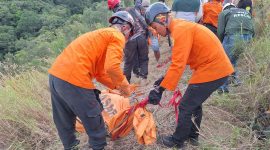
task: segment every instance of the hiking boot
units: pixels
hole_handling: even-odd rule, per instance
[[[140,74],[140,78],[143,79],[147,79],[147,75],[143,74]]]
[[[79,146],[80,142],[81,141],[77,140],[75,142],[74,141],[72,145],[74,145],[69,148],[65,148],[65,150],[79,150]]]
[[[234,87],[239,86],[242,84],[242,83],[243,82],[238,79],[240,78],[234,77],[232,81],[232,83]]]
[[[96,150],[105,150],[104,146],[103,148],[93,148],[89,145],[88,144],[88,149],[81,149],[84,150],[91,150],[89,149]]]
[[[177,148],[181,148],[179,149],[184,148],[184,142],[175,143],[174,141],[175,141],[172,136],[173,135],[168,135],[170,136],[160,136],[158,142],[159,143],[164,145],[169,148],[174,148],[172,147]]]
[[[140,75],[136,73],[134,73],[135,77],[138,78],[140,77]]]
[[[223,88],[219,88],[217,91],[219,95],[225,94],[230,92],[229,91],[227,87],[221,87]]]
[[[193,146],[199,146],[199,142],[198,137],[194,138],[189,137],[191,138],[189,138],[189,143]]]

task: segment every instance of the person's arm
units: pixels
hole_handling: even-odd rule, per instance
[[[159,60],[160,56],[160,52],[159,47],[160,49],[159,44],[158,37],[154,36],[151,34],[150,35],[150,41],[151,39],[150,45],[154,53],[154,55],[156,59],[157,63]]]
[[[159,50],[159,44],[158,37],[154,36],[151,34],[150,35],[150,41],[151,39],[150,45],[152,49],[154,52],[158,52]]]
[[[218,23],[217,34],[220,41],[222,42],[224,37],[226,24],[225,16],[224,12],[221,12],[218,17]]]
[[[160,56],[160,48],[159,50],[160,46],[159,43],[159,39],[158,35],[159,36],[156,30],[149,26],[148,28],[149,34],[149,42],[150,40],[149,44],[151,47],[154,53],[156,60],[157,61],[159,60]]]
[[[109,76],[107,75],[109,74],[103,73],[105,74],[101,74],[97,76],[96,75],[96,80],[106,86],[110,88],[111,89],[115,89],[116,87]]]
[[[192,31],[191,31],[188,29],[186,30],[177,31],[177,35],[173,37],[175,39],[173,48],[172,49],[172,62],[165,76],[163,81],[161,82],[160,86],[168,90],[174,91],[177,86],[180,79],[185,69],[189,56],[192,46],[193,42],[193,38]]]
[[[125,43],[125,40],[123,36],[120,32],[118,33],[114,32],[116,33],[113,33],[113,37],[112,37],[110,42],[107,47],[107,51],[106,56],[104,67],[105,68],[105,72],[111,80],[112,82],[115,86],[119,86],[121,83],[125,78],[124,74],[123,76],[123,71],[121,70],[120,65],[123,59],[123,51]]]

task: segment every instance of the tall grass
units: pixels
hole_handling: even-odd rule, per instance
[[[254,118],[259,114],[269,109],[270,99],[270,26],[266,25],[261,33],[255,37],[253,41],[244,47],[244,52],[241,56],[239,60],[237,70],[239,71],[240,77],[243,82],[242,86],[236,87],[230,87],[230,94],[221,96],[215,95],[211,100],[208,105],[217,107],[221,109],[226,113],[230,114],[231,118],[235,118],[233,122],[229,122],[233,129],[231,134],[228,139],[232,145],[226,148],[231,148],[242,149],[245,144],[247,146],[243,149],[270,149],[270,140],[261,141],[256,139],[256,135],[254,131],[252,131],[252,126],[254,122]]]
[[[0,145],[0,149],[6,148],[13,149],[42,149],[48,147],[57,142],[56,137],[56,132],[52,123],[51,114],[50,98],[49,96],[47,80],[47,75],[41,73],[37,71],[29,71],[31,72],[26,72],[20,75],[12,76],[2,76],[0,80]]]

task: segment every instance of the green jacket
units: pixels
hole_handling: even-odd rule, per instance
[[[237,8],[232,8],[224,10],[220,13],[218,19],[218,23],[217,34],[220,41],[223,41],[223,39],[225,35],[236,34],[250,34],[254,35],[254,30],[253,21],[250,13],[247,11],[243,9]]]
[[[200,7],[200,0],[174,0],[172,7],[172,11],[176,11],[177,13],[177,11],[186,12],[198,12]]]

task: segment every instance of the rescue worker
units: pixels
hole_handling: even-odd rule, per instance
[[[196,21],[196,17],[198,12],[199,12],[200,4],[201,3],[200,0],[174,0],[172,6],[172,11],[176,12],[175,13],[175,18],[179,18],[194,22]]]
[[[130,14],[125,11],[120,11],[112,15],[113,16],[108,20],[112,27],[97,30],[83,34],[68,45],[64,50],[57,58],[49,70],[49,81],[52,103],[53,119],[65,150],[74,149],[78,146],[79,142],[74,134],[75,130],[76,115],[81,120],[89,138],[89,145],[95,150],[103,149],[106,145],[106,131],[101,113],[102,109],[101,103],[99,97],[99,92],[92,81],[94,79],[99,82],[112,89],[118,89],[123,96],[130,96],[130,86],[123,73],[120,66],[123,56],[123,51],[125,43],[128,39],[133,29],[134,21]]]
[[[253,22],[252,19],[251,14],[247,11],[243,9],[236,8],[234,4],[230,3],[228,3],[223,6],[223,10],[220,14],[218,18],[218,25],[217,34],[224,47],[225,51],[234,67],[238,66],[237,65],[237,61],[239,57],[243,50],[243,44],[247,43],[248,42],[252,39],[254,32]],[[232,75],[232,81],[236,86],[241,84],[241,81],[239,79],[237,72],[235,71]],[[220,87],[218,91],[220,94],[229,92],[228,86],[229,82],[227,82],[222,86]]]
[[[221,0],[210,0],[210,1],[204,4],[203,7],[203,11],[202,24],[212,31],[215,34],[217,34],[218,19],[218,15],[221,13],[222,9],[222,7]]]
[[[148,75],[148,65],[149,59],[148,55],[149,51],[148,52],[147,35],[147,24],[146,24],[143,16],[141,16],[140,12],[135,7],[121,8],[120,4],[121,0],[108,0],[108,8],[114,12],[116,12],[120,10],[125,10],[130,13],[130,14],[133,18],[135,22],[134,27],[133,35],[126,44],[124,52],[125,52],[124,65],[124,73],[128,81],[130,82],[132,70],[135,75],[143,80],[146,80]]]
[[[148,98],[149,98],[149,104],[158,105],[162,97],[162,94],[166,89],[171,91],[175,90],[185,69],[186,65],[189,65],[193,73],[179,106],[179,111],[177,127],[173,135],[166,136],[162,136],[158,139],[166,146],[171,147],[183,148],[185,140],[190,140],[191,144],[198,145],[198,131],[197,127],[200,127],[202,116],[202,103],[219,87],[224,84],[228,77],[234,70],[219,40],[212,32],[202,25],[180,19],[174,19],[170,14],[170,10],[165,4],[157,2],[149,6],[145,16],[147,24],[154,28],[162,36],[171,36],[173,42],[172,49],[172,62],[167,71],[165,76],[157,80],[154,84],[154,89],[150,91]],[[192,123],[191,116],[194,115],[196,125]]]
[[[160,55],[159,37],[159,36],[157,32],[157,31],[150,27],[148,27],[148,43],[151,47],[151,48],[154,53],[155,58],[157,62],[158,63],[159,63]],[[141,13],[143,17],[145,14],[145,10],[149,7],[150,3],[150,0],[142,0],[142,5],[141,3],[142,8]]]
[[[237,8],[241,8],[246,10],[250,12],[251,16],[252,15],[252,11],[253,9],[252,4],[252,0],[240,0],[237,5]]]

